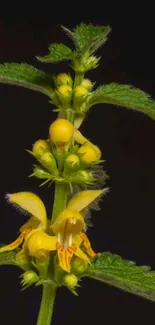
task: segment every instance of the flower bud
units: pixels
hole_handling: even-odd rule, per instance
[[[89,54],[90,53],[86,52],[85,53],[82,57],[78,58],[75,58],[73,64],[73,69],[78,73],[84,73],[88,71],[97,67],[98,65],[98,63],[100,59],[100,57],[98,58],[95,56],[89,56]]]
[[[92,177],[92,173],[84,170],[81,170],[71,176],[71,181],[79,185],[85,185],[92,184],[95,180],[93,176]]]
[[[28,271],[27,271],[22,274],[22,278],[23,278],[22,282],[25,286],[26,284],[30,285],[36,282],[38,282],[39,278],[40,277],[36,274],[37,273],[31,270],[30,270]]]
[[[61,85],[58,89],[59,94],[60,94],[65,97],[69,97],[70,95],[71,92],[72,94],[72,88],[70,86],[66,85]]]
[[[75,129],[74,134],[73,136],[75,141],[80,144],[82,145],[86,145],[92,148],[96,151],[97,156],[97,160],[99,160],[101,156],[101,153],[100,149],[86,138],[85,138],[79,130]]]
[[[64,163],[64,173],[68,173],[73,172],[79,168],[80,160],[78,156],[74,154],[69,154]]]
[[[100,59],[100,57],[98,58],[94,56],[90,56],[86,61],[84,65],[85,72],[86,72],[97,67],[98,65],[98,63]]]
[[[50,179],[51,176],[50,173],[46,172],[45,170],[38,166],[35,166],[33,170],[33,174],[29,175],[32,176],[33,176],[40,179]]]
[[[58,86],[65,85],[69,85],[71,88],[73,83],[71,76],[69,74],[63,73],[61,73],[57,75],[55,79],[56,85],[56,86],[60,87]]]
[[[25,253],[18,252],[16,255],[16,261],[19,265],[25,269],[29,269],[31,266],[31,261],[28,254],[23,254]]]
[[[62,147],[68,144],[68,143],[71,139],[73,135],[74,131],[74,127],[72,123],[65,119],[57,119],[50,125],[49,132],[51,141],[58,147]]]
[[[71,264],[71,268],[72,272],[76,273],[74,274],[79,274],[84,272],[87,268],[88,264],[88,262],[83,260],[78,257],[75,257],[72,262]]]
[[[68,287],[73,288],[76,286],[77,286],[78,282],[78,278],[73,274],[68,274],[64,276],[63,280],[64,284]]]
[[[93,87],[93,86],[92,82],[88,79],[83,79],[81,85],[81,86],[85,87],[88,91],[91,91]]]
[[[36,141],[33,146],[32,150],[33,154],[37,157],[35,158],[40,158],[44,152],[49,151],[50,149],[49,143],[45,140],[39,139],[41,140]]]
[[[81,146],[78,150],[78,153],[82,156],[80,157],[82,162],[88,164],[90,164],[95,162],[100,159],[98,159],[98,154],[96,149],[92,146],[87,145],[89,144],[85,144]]]
[[[68,108],[70,106],[70,102],[72,98],[72,88],[68,85],[61,85],[56,91],[58,97],[61,103],[64,108]]]
[[[79,85],[75,87],[74,91],[73,104],[73,108],[76,110],[80,110],[80,106],[84,103],[86,96],[87,98],[88,90],[86,88],[80,85]]]
[[[58,176],[59,173],[57,167],[56,161],[54,157],[51,152],[50,147],[49,140],[38,140],[33,146],[32,151],[35,156],[42,166],[46,168],[50,173],[56,176]],[[49,178],[48,175],[49,177],[48,173],[41,168],[37,166],[34,170],[34,174],[31,176],[35,176],[38,178],[42,179]]]
[[[101,151],[98,146],[97,146],[93,144],[89,141],[88,140],[87,145],[92,148],[96,151],[97,159],[98,160],[100,160],[102,154]]]
[[[75,101],[79,101],[82,102],[84,97],[87,95],[88,91],[84,86],[79,85],[75,87],[74,92],[74,99]]]
[[[40,163],[53,175],[58,176],[59,173],[58,170],[55,158],[54,157],[51,152],[44,152],[40,159]]]
[[[73,166],[78,164],[79,162],[79,157],[78,156],[74,154],[70,154],[70,156],[69,154],[65,161],[67,163],[71,163]]]

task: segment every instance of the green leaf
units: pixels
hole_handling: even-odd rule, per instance
[[[0,265],[16,265],[16,266],[18,265],[16,261],[16,253],[13,251],[7,251],[9,252],[0,253]]]
[[[73,53],[71,49],[65,45],[60,43],[61,44],[54,43],[50,45],[48,49],[49,49],[50,53],[48,55],[41,57],[42,56],[37,56],[37,59],[42,62],[49,63],[59,62],[63,60],[71,60],[73,56]]]
[[[2,65],[0,65],[0,82],[14,85],[21,86],[37,91],[41,92],[49,96],[51,96],[52,92],[52,77],[39,70],[34,67],[24,63],[20,64],[16,63],[5,63]]]
[[[98,88],[96,91],[92,92],[87,102],[87,108],[89,108],[94,105],[101,103],[113,104],[118,106],[122,106],[145,113],[146,114],[153,119],[155,119],[155,102],[151,99],[150,95],[138,89],[136,89],[129,85],[121,85],[116,83],[112,83],[110,84],[104,85]]]
[[[96,256],[92,261],[92,263],[80,277],[89,277],[116,287],[126,291],[145,298],[150,300],[155,301],[155,271],[151,271],[149,266],[136,266],[134,261],[123,260],[119,255],[113,255],[109,252],[105,252],[100,255]]]
[[[73,41],[75,43],[76,49],[83,52],[83,51],[88,50],[90,55],[94,53],[97,49],[105,43],[107,39],[107,37],[111,29],[109,26],[94,26],[90,24],[89,25],[83,24],[78,25],[75,30],[71,31],[65,27],[62,26],[62,27],[66,33]]]

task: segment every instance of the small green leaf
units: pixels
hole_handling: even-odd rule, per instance
[[[81,25],[77,26],[74,32],[75,36],[77,40],[77,46],[79,49],[83,49],[87,47],[89,48],[91,54],[95,51],[102,45],[106,42],[108,34],[109,34],[110,30],[111,30],[109,26],[96,26],[83,24],[79,24]]]
[[[5,63],[2,65],[0,65],[0,82],[14,85],[21,86],[37,91],[41,92],[49,96],[51,96],[52,92],[53,92],[52,87],[52,77],[39,70],[34,67],[24,63],[20,64],[16,63]]]
[[[89,277],[116,287],[126,291],[145,298],[150,300],[155,301],[155,271],[151,271],[149,266],[136,266],[134,261],[123,260],[119,255],[113,255],[109,252],[105,252],[100,255],[96,256],[92,261],[92,263],[80,277]]]
[[[18,265],[16,261],[16,253],[13,251],[7,251],[9,252],[0,253],[0,265]]]
[[[66,33],[73,41],[76,49],[72,57],[73,63],[72,67],[76,73],[81,73],[83,74],[92,69],[96,68],[100,59],[93,55],[97,49],[105,43],[107,39],[107,37],[110,31],[111,30],[109,26],[94,26],[90,24],[89,25],[83,24],[78,25],[73,31],[71,31],[67,28],[63,26],[62,27],[63,29]]]
[[[54,43],[50,45],[49,48],[50,53],[48,55],[41,57],[42,56],[37,56],[37,59],[42,62],[49,63],[59,62],[63,60],[71,60],[73,57],[73,53],[71,49],[65,45],[60,43],[61,44]]]
[[[104,85],[100,87],[89,96],[87,103],[87,108],[89,108],[94,105],[101,103],[113,104],[114,105],[121,106],[142,112],[144,113],[153,119],[155,119],[155,101],[152,100],[149,94],[146,93],[129,85],[121,85],[116,83],[112,83],[110,84]]]
[[[97,49],[105,43],[107,39],[107,37],[111,29],[109,26],[94,26],[91,24],[88,25],[84,24],[79,24],[81,25],[77,26],[75,30],[71,31],[65,27],[62,26],[62,27],[66,33],[73,41],[75,43],[76,49],[83,52],[88,50],[90,55],[94,53]]]

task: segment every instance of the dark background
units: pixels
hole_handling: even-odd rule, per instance
[[[82,129],[85,135],[91,138],[93,142],[99,145],[106,160],[105,167],[110,177],[108,184],[110,192],[104,199],[101,205],[101,211],[93,214],[94,228],[89,230],[89,236],[96,251],[109,251],[130,260],[135,260],[138,265],[151,265],[155,270],[155,238],[154,234],[155,196],[155,151],[154,147],[155,131],[155,122],[145,115],[122,108],[109,105],[101,105],[93,107]],[[73,29],[80,22],[104,25],[109,24],[112,28],[112,32],[107,43],[99,52],[102,57],[99,68],[87,75],[93,80],[97,80],[97,85],[114,81],[121,83],[131,84],[151,94],[155,99],[155,61],[154,38],[155,22],[152,14],[153,10],[148,3],[144,8],[126,4],[122,7],[114,7],[112,2],[107,9],[102,1],[102,7],[96,3],[84,8],[82,4],[74,2],[70,5],[60,3],[44,7],[16,9],[10,5],[9,10],[1,10],[0,21],[0,63],[7,62],[26,62],[48,72],[55,73],[71,70],[65,63],[57,65],[39,63],[34,57],[39,54],[43,55],[48,52],[47,48],[53,42],[65,42],[70,45],[70,40],[65,36],[60,27],[61,24]],[[24,149],[30,149],[35,140],[46,137],[48,133],[48,127],[56,116],[46,96],[26,89],[13,87],[6,85],[0,85],[0,110],[1,114],[0,133],[0,195],[1,199],[0,228],[0,243],[8,243],[15,239],[19,228],[27,218],[19,213],[6,203],[4,198],[5,194],[24,190],[33,191],[42,197],[47,207],[50,216],[54,190],[48,191],[47,187],[39,188],[37,180],[27,177],[32,171],[33,160]],[[138,323],[146,319],[150,324],[155,308],[155,304],[143,299],[89,279],[85,279],[81,282],[83,288],[79,290],[79,298],[74,297],[65,289],[59,290],[55,307],[53,324],[71,324],[104,323],[113,324],[113,322],[125,324],[129,321],[136,324],[135,316],[138,315]],[[31,288],[21,294],[19,280],[20,271],[13,267],[0,267],[0,324],[35,324],[41,295],[41,288]]]

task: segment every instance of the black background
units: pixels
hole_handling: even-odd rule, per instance
[[[150,265],[155,269],[154,249],[155,245],[154,227],[155,203],[155,151],[154,147],[155,131],[155,122],[145,115],[122,108],[109,105],[101,105],[92,108],[90,113],[82,128],[84,134],[100,147],[106,160],[105,167],[110,177],[108,184],[110,192],[103,200],[100,213],[93,213],[94,228],[89,230],[89,236],[96,251],[109,251],[130,260],[135,260],[138,265]],[[102,6],[96,4],[82,4],[74,2],[70,5],[65,3],[61,3],[33,8],[24,7],[16,9],[9,4],[9,10],[1,10],[0,21],[0,62],[26,62],[48,72],[55,73],[71,70],[65,63],[57,65],[39,63],[34,57],[39,54],[43,55],[48,52],[47,47],[54,42],[65,42],[70,45],[70,40],[65,36],[60,27],[61,24],[73,29],[80,22],[104,25],[108,24],[113,28],[107,43],[99,52],[102,58],[99,68],[88,74],[91,79],[97,81],[97,85],[114,81],[121,83],[131,84],[151,94],[155,99],[155,61],[154,38],[155,22],[149,2],[143,7],[136,7],[126,3],[123,7],[115,6],[111,3],[108,9],[102,1]],[[27,190],[33,191],[42,197],[47,207],[50,216],[53,200],[53,189],[39,188],[37,180],[27,177],[32,171],[33,160],[24,149],[30,149],[35,140],[47,137],[49,125],[56,117],[46,96],[26,89],[4,85],[0,85],[0,184],[1,209],[0,218],[0,243],[7,243],[13,241],[16,237],[17,231],[26,219],[5,202],[4,197],[6,193]],[[135,316],[138,315],[138,323],[146,319],[150,324],[155,308],[155,304],[143,299],[89,279],[84,279],[77,299],[64,288],[60,289],[58,293],[54,315],[53,324],[71,324],[104,323],[113,324],[113,322],[125,324],[129,321],[137,324]],[[33,325],[36,321],[41,293],[41,288],[31,288],[20,294],[19,276],[21,271],[13,267],[0,267],[0,324],[8,324],[12,323]]]

